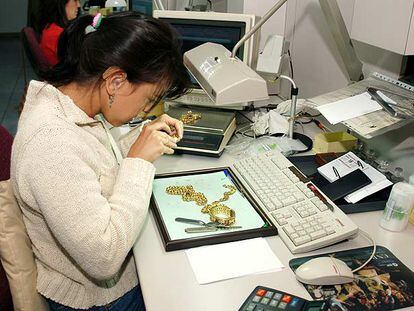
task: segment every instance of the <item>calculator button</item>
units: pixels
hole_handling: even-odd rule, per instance
[[[299,303],[299,299],[297,298],[293,298],[290,304],[291,307],[297,307],[295,306]]]
[[[282,294],[278,293],[277,292],[274,296],[275,301],[276,300],[280,300],[282,296]]]
[[[274,307],[276,307],[279,301],[274,299],[272,299],[269,304],[269,306]]]
[[[264,304],[268,304],[270,300],[269,298],[264,297],[263,299],[262,297],[261,303]]]
[[[279,309],[286,309],[287,305],[285,302],[280,302],[280,304],[278,306]]]
[[[254,310],[257,311],[265,311],[265,309],[259,306]]]
[[[265,294],[265,297],[269,298],[273,298],[272,297],[274,293],[275,292],[270,291],[266,291],[268,292]]]
[[[253,311],[254,310],[256,305],[252,303],[250,303],[245,310],[248,311]]]
[[[282,299],[281,298],[282,302],[284,302],[288,304],[292,299],[292,297],[288,295],[284,295]]]
[[[260,296],[255,295],[257,296],[253,297],[252,301],[255,302],[259,302],[260,301],[262,297]]]
[[[264,296],[266,294],[266,290],[262,289],[259,289],[256,293],[256,295],[260,296]]]

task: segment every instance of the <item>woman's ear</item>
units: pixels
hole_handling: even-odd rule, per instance
[[[108,94],[113,96],[126,80],[127,75],[126,75],[125,71],[124,71],[117,67],[111,67],[106,70],[102,76],[103,79],[105,83],[105,87]]]

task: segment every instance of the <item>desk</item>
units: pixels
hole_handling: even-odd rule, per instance
[[[297,280],[288,266],[288,262],[292,258],[367,246],[370,242],[360,235],[353,240],[305,254],[292,255],[278,235],[266,238],[270,247],[286,267],[282,272],[253,275],[223,281],[205,285],[198,285],[184,250],[166,252],[151,212],[144,226],[142,232],[133,249],[144,299],[148,311],[161,311],[165,310],[178,311],[192,310],[190,311],[218,310],[228,311],[237,310],[253,289],[258,285],[262,285],[275,288],[310,300],[309,294]],[[350,215],[351,219],[359,226],[375,238],[378,244],[388,248],[404,263],[414,271],[414,258],[411,248],[414,244],[414,226],[410,225],[406,230],[400,233],[394,233],[386,231],[379,226],[381,212],[370,212]],[[162,173],[228,165],[235,160],[225,152],[219,159],[187,155],[164,156],[156,162],[157,173]],[[305,128],[309,136],[318,130],[314,125],[310,125]]]

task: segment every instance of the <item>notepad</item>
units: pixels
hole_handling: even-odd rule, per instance
[[[349,97],[345,99],[337,101],[317,107],[317,108],[326,119],[332,124],[336,124],[346,120],[361,116],[382,109],[382,108],[376,101],[372,100],[370,95],[366,92],[362,93],[362,94]]]
[[[344,176],[357,169],[360,169],[371,179],[372,183],[346,196],[345,199],[348,203],[355,203],[366,197],[393,184],[387,179],[385,175],[380,172],[370,165],[366,163],[358,157],[353,152],[349,152],[344,155],[318,168],[318,172],[329,181],[332,182]]]

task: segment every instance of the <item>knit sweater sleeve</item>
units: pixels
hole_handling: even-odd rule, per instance
[[[37,205],[53,235],[68,254],[88,275],[97,280],[106,280],[117,274],[140,231],[147,213],[155,169],[153,165],[143,160],[135,158],[129,158],[123,159],[119,168],[112,193],[107,199],[102,195],[99,177],[93,167],[93,161],[89,158],[93,152],[84,144],[79,143],[77,135],[69,129],[55,128],[49,128],[38,133],[26,146],[18,166],[18,183],[22,200],[24,194]]]

